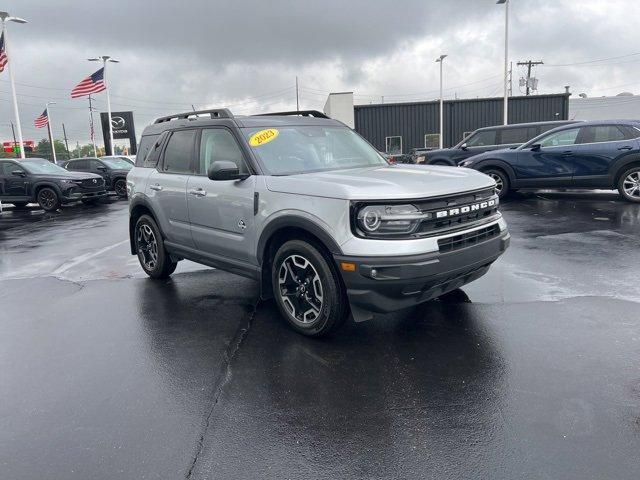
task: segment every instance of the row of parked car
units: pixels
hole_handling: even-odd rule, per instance
[[[617,189],[624,199],[640,203],[640,121],[630,120],[610,120],[606,121],[564,121],[529,123],[489,127],[478,129],[452,148],[434,150],[414,149],[409,157],[397,162],[472,168],[486,173],[495,180],[501,198],[520,188],[564,188]]]
[[[0,202],[12,204],[18,208],[23,208],[30,203],[37,203],[46,211],[56,211],[61,205],[80,201],[86,204],[94,204],[112,191],[120,197],[127,197],[126,176],[135,163],[130,156],[105,156],[98,158],[80,158],[67,160],[59,164],[55,164],[46,159],[40,158],[14,159],[0,159]]]

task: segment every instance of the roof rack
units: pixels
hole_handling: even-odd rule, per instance
[[[191,117],[200,115],[205,114],[210,114],[210,118],[214,119],[219,118],[232,118],[234,117],[230,110],[226,108],[221,108],[219,109],[212,109],[186,112],[167,116],[161,117],[155,120],[154,124],[166,122],[175,119],[188,119]]]
[[[315,110],[303,110],[299,111],[273,112],[271,113],[257,114],[253,116],[292,116],[294,115],[307,116],[319,118],[323,118],[330,119],[327,115],[319,111]]]

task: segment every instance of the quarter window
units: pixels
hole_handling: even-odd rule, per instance
[[[501,140],[501,144],[521,144],[526,142],[530,137],[528,137],[528,128],[524,127],[520,128],[507,128],[502,130],[501,134],[502,138]]]
[[[193,150],[195,139],[196,130],[181,130],[173,133],[169,139],[164,155],[163,171],[173,173],[191,173],[191,161],[193,154]]]
[[[548,135],[539,142],[542,147],[547,147],[566,146],[575,144],[575,142],[579,131],[578,127],[573,129],[565,130]]]
[[[402,154],[402,137],[400,136],[385,137],[385,145],[386,153],[393,155]]]
[[[154,143],[159,137],[159,135],[148,135],[142,137],[137,152],[135,163],[137,167],[147,166],[145,164],[145,160]],[[156,161],[153,165],[154,167],[157,163],[157,157]]]
[[[249,172],[245,162],[244,157],[233,135],[226,129],[218,128],[220,129],[203,129],[201,136],[198,167],[198,173],[202,175],[206,175],[211,164],[216,161],[229,161],[235,163],[238,167],[240,174],[248,174]]]

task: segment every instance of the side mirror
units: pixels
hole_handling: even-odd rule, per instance
[[[98,165],[97,170],[105,172],[107,171],[107,168],[103,166],[99,166]]]
[[[26,175],[26,173],[24,171],[20,170],[15,170],[10,173],[14,176],[21,177],[25,177]]]
[[[209,168],[208,173],[208,178],[213,181],[236,180],[244,180],[250,176],[247,174],[240,174],[236,163],[229,161],[214,161]]]
[[[466,151],[468,148],[466,142],[464,143],[460,146],[461,149]]]
[[[541,148],[541,144],[537,143],[530,146],[531,151],[539,151]]]

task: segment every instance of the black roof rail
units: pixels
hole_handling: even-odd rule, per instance
[[[329,119],[330,117],[323,113],[319,111],[315,110],[302,110],[298,111],[293,111],[277,112],[257,114],[253,116],[292,116],[294,115],[307,116],[319,118],[324,118]]]
[[[204,114],[210,114],[210,118],[214,119],[219,118],[232,118],[234,117],[230,110],[226,108],[222,108],[218,109],[212,109],[186,112],[167,116],[161,117],[155,120],[154,124],[166,122],[175,119],[188,119],[191,117]]]

